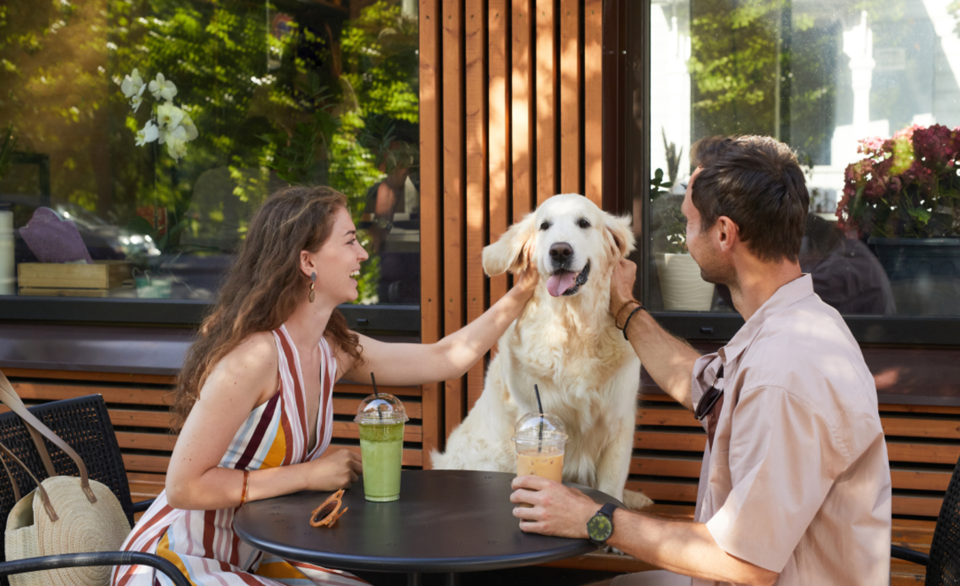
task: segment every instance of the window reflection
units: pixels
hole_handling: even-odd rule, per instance
[[[0,238],[13,239],[16,265],[44,261],[20,232],[41,208],[49,208],[76,227],[83,244],[76,256],[112,262],[127,274],[92,293],[99,296],[212,299],[253,212],[269,193],[289,183],[328,184],[346,195],[364,242],[374,254],[361,270],[359,303],[419,303],[418,5],[410,0],[331,0],[305,3],[180,0],[94,0],[50,3],[12,0],[0,16],[0,84],[0,126],[12,135],[0,164],[0,201],[12,215],[13,234],[0,232]],[[36,295],[87,295],[75,283],[39,289],[22,271],[18,287]],[[59,266],[42,267],[54,280],[66,270]]]
[[[699,138],[712,135],[757,134],[773,136],[791,145],[806,171],[812,201],[801,256],[802,269],[813,274],[816,292],[844,314],[959,315],[960,290],[960,180],[956,172],[960,147],[960,5],[950,0],[887,0],[865,4],[858,2],[687,0],[654,0],[650,7],[650,169],[661,169],[670,187],[658,189],[673,194],[650,202],[650,306],[671,310],[732,311],[728,296],[719,286],[708,303],[678,305],[669,301],[664,263],[672,252],[663,207],[671,197],[677,202],[690,173],[689,148]],[[634,178],[634,197],[640,197],[641,182],[649,178]],[[636,60],[641,53],[634,45],[628,58]],[[863,163],[886,144],[887,152]],[[932,135],[947,136],[930,148]],[[911,142],[915,132],[926,138]],[[640,99],[634,91],[634,113]],[[682,286],[692,292],[695,283]]]

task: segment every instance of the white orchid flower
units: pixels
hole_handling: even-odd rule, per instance
[[[185,128],[186,132],[186,141],[188,142],[192,141],[198,137],[198,131],[191,117],[185,112],[183,118],[181,122],[181,127]]]
[[[172,80],[166,80],[162,73],[158,73],[155,79],[149,83],[149,89],[154,98],[158,100],[163,99],[169,103],[177,93],[177,89]]]
[[[157,115],[158,125],[161,130],[166,130],[170,133],[179,126],[185,115],[185,113],[171,102],[166,102],[157,107]]]
[[[121,89],[124,95],[128,98],[141,96],[145,89],[144,82],[137,69],[135,68],[130,75],[125,76],[121,84]]]
[[[136,95],[131,99],[130,104],[135,114],[142,103],[142,98],[140,95]]]
[[[174,130],[166,133],[165,140],[167,148],[168,154],[177,161],[186,154],[187,131],[183,126],[179,126]]]
[[[154,124],[153,120],[149,120],[143,128],[137,133],[136,146],[142,146],[147,143],[157,140],[159,136],[159,128]]]

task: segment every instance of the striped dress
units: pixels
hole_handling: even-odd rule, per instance
[[[254,548],[241,541],[233,530],[233,519],[239,507],[208,511],[174,509],[167,502],[164,492],[159,495],[137,524],[122,546],[123,550],[155,553],[176,565],[194,586],[255,586],[305,585],[320,584],[353,586],[366,583],[348,573],[283,559]],[[329,445],[332,433],[332,392],[337,366],[332,352],[325,339],[321,341],[321,383],[322,393],[317,421],[317,445],[308,453],[308,438],[305,388],[297,351],[285,327],[273,331],[278,351],[280,382],[278,391],[271,399],[254,410],[239,429],[219,464],[223,467],[250,471],[300,463],[318,458]],[[124,566],[113,569],[112,586],[137,586],[172,585],[165,575],[146,566]]]

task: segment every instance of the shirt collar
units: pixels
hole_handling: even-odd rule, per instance
[[[730,341],[718,352],[724,364],[737,359],[751,344],[767,319],[806,297],[814,294],[812,275],[804,274],[799,277],[781,286],[745,323]]]

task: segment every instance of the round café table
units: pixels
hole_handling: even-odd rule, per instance
[[[588,540],[550,537],[522,532],[512,514],[513,506],[509,499],[513,474],[493,472],[466,471],[406,470],[401,473],[401,499],[388,503],[375,503],[364,500],[362,478],[344,493],[343,506],[350,508],[332,528],[314,528],[309,525],[311,511],[321,504],[330,493],[305,492],[248,503],[236,515],[233,528],[243,541],[261,550],[292,560],[348,570],[407,573],[409,586],[421,585],[421,573],[444,573],[446,584],[456,585],[458,573],[502,569],[548,562],[596,551],[596,546]],[[623,505],[610,495],[572,484],[599,502]]]

